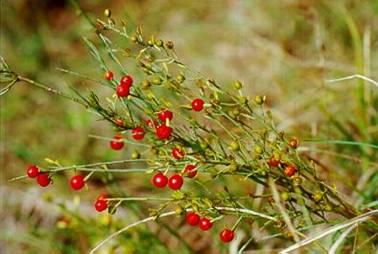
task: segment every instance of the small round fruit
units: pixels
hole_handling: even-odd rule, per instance
[[[234,238],[235,234],[233,233],[235,232],[229,229],[225,228],[225,229],[221,231],[219,236],[220,236],[221,241],[227,243],[231,242]]]
[[[34,178],[38,176],[39,172],[39,168],[35,165],[30,165],[27,170],[27,174],[29,178]]]
[[[125,97],[129,96],[130,92],[130,87],[122,84],[119,84],[116,88],[116,92],[119,98],[120,97]]]
[[[195,111],[199,112],[200,111],[204,108],[204,101],[202,99],[198,98],[197,98],[193,100],[191,104],[192,105],[192,109]]]
[[[117,126],[124,126],[124,121],[121,119],[116,119],[115,122]]]
[[[289,146],[294,149],[298,148],[299,144],[299,142],[298,138],[294,137],[290,139],[289,142]]]
[[[51,180],[48,173],[42,173],[38,174],[37,178],[37,182],[41,187],[45,187],[49,185],[51,181]]]
[[[107,209],[108,207],[108,203],[106,199],[102,198],[103,199],[97,199],[94,205],[95,209],[99,212],[101,212]]]
[[[280,163],[280,161],[278,160],[273,156],[269,159],[268,164],[270,167],[278,167]]]
[[[152,181],[152,182],[155,187],[162,188],[166,186],[168,182],[168,179],[163,173],[159,172],[153,176]]]
[[[70,185],[72,189],[77,190],[79,190],[83,188],[85,184],[84,177],[81,175],[76,175],[72,177],[71,177],[70,181]]]
[[[186,215],[186,223],[192,226],[194,226],[198,225],[198,224],[200,220],[200,216],[197,214],[193,212],[188,212]]]
[[[206,231],[210,229],[211,229],[212,225],[213,225],[211,221],[209,220],[211,219],[205,218],[201,218],[199,222],[199,226],[201,230]]]
[[[172,128],[168,126],[167,126],[164,124],[157,126],[156,129],[156,134],[158,138],[162,140],[169,139],[172,133]]]
[[[143,128],[141,127],[136,127],[132,129],[132,137],[136,140],[142,140],[144,137],[145,133]]]
[[[129,75],[125,75],[120,81],[120,85],[123,85],[129,88],[132,86],[133,82],[133,78]]]
[[[289,177],[293,176],[297,171],[297,168],[295,166],[291,165],[287,166],[286,166],[284,170],[284,174]]]
[[[105,72],[105,79],[109,80],[109,81],[113,80],[113,73],[114,72],[109,71]]]
[[[178,190],[182,187],[184,180],[183,182],[183,177],[179,174],[175,174],[171,176],[168,181],[168,187],[173,190]]]
[[[163,123],[167,123],[166,122],[168,118],[170,121],[173,119],[173,113],[171,111],[164,109],[159,112],[158,113],[158,117]]]
[[[175,147],[171,150],[173,151],[171,152],[173,157],[177,160],[179,160],[184,159],[182,158],[186,155],[185,154],[184,150],[179,147]]]
[[[122,138],[120,135],[116,135],[114,136],[112,141],[110,141],[110,145],[113,150],[121,150],[124,146],[124,141],[123,143]]]
[[[194,178],[197,174],[197,170],[195,165],[189,164],[185,166],[184,173],[187,177],[192,178]]]

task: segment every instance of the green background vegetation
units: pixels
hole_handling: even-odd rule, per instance
[[[183,1],[153,0],[115,1],[86,0],[79,3],[92,19],[103,18],[104,8],[111,8],[115,20],[125,19],[132,25],[142,25],[146,34],[154,34],[160,38],[173,40],[178,54],[186,64],[215,79],[224,86],[230,86],[234,80],[242,80],[250,97],[261,94],[267,95],[267,103],[280,128],[299,137],[304,148],[312,150],[308,154],[325,164],[320,173],[325,179],[331,179],[352,203],[363,205],[370,204],[378,198],[377,150],[371,147],[312,143],[305,140],[346,140],[378,145],[378,88],[357,79],[336,83],[327,83],[326,80],[360,73],[378,80],[378,2],[350,0],[322,1],[245,1],[240,0],[202,1]],[[2,206],[0,228],[0,252],[11,253],[86,253],[93,244],[106,237],[114,229],[135,220],[127,211],[117,213],[112,219],[104,215],[97,215],[92,208],[92,201],[100,191],[83,192],[78,195],[71,192],[66,183],[67,175],[54,179],[54,187],[42,190],[32,181],[7,182],[10,178],[24,174],[27,163],[40,163],[47,157],[68,165],[110,160],[129,157],[129,150],[121,154],[109,150],[107,142],[88,138],[88,134],[111,136],[114,131],[78,105],[25,84],[18,84],[7,94],[1,97],[1,199]],[[99,80],[103,77],[80,37],[95,37],[94,31],[67,1],[1,0],[1,53],[13,70],[30,78],[41,81],[61,90],[69,91],[69,85],[84,92],[94,89],[111,97],[110,91],[59,71],[58,67],[89,75]],[[120,238],[123,253],[171,253],[180,242],[165,230],[150,225],[133,230]],[[185,240],[201,252],[221,251],[216,240],[193,234]],[[131,178],[120,183],[126,192],[147,191],[141,188],[149,177]],[[96,191],[96,181],[89,188]],[[159,237],[150,235],[160,231]],[[178,219],[173,225],[181,225]]]

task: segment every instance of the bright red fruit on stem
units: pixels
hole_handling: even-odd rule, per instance
[[[97,199],[94,205],[95,209],[99,212],[101,212],[107,209],[108,207],[108,203],[106,199]]]
[[[114,72],[109,71],[105,72],[105,79],[109,80],[109,81],[113,80],[113,73]]]
[[[187,165],[186,165],[184,170],[184,174],[186,174],[186,176],[190,178],[194,178],[197,174],[197,170],[195,165],[189,164]]]
[[[125,97],[129,96],[130,92],[130,87],[122,84],[119,84],[116,88],[116,92],[119,98],[120,97]]]
[[[112,141],[110,141],[110,145],[113,150],[119,150],[123,148],[124,146],[124,142],[122,140],[122,136],[120,135],[116,135],[114,136]]]
[[[37,178],[37,182],[41,187],[45,187],[49,185],[51,181],[51,180],[48,173],[42,173],[38,174]]]
[[[38,176],[39,172],[39,168],[35,165],[30,165],[27,170],[27,174],[29,178],[34,178]]]
[[[159,112],[158,113],[158,117],[163,123],[167,123],[166,122],[168,118],[170,121],[173,119],[173,113],[171,111],[164,109]]]
[[[83,188],[85,184],[84,177],[81,175],[76,175],[72,177],[71,177],[70,181],[70,185],[72,189],[77,190],[79,190]]]
[[[204,107],[204,101],[202,99],[198,98],[197,98],[193,100],[191,104],[192,104],[192,108],[193,110],[199,112],[197,111],[201,111]]]
[[[168,179],[163,173],[159,172],[155,174],[152,179],[152,182],[155,187],[162,188],[166,186],[168,182]]]
[[[124,124],[124,121],[121,119],[116,119],[115,121],[116,125],[121,126],[125,125]]]
[[[179,174],[175,174],[171,176],[168,181],[168,187],[173,190],[178,190],[182,187],[184,180],[183,182],[183,177]]]
[[[167,139],[169,139],[172,133],[172,128],[168,126],[167,126],[164,124],[157,126],[156,129],[156,134],[158,138],[162,140]]]
[[[188,212],[186,215],[186,220],[187,224],[192,225],[190,226],[195,226],[199,223],[200,219],[200,216],[197,214],[193,212]]]
[[[132,129],[132,137],[136,140],[142,140],[144,137],[145,133],[143,128],[141,127],[136,127]]]
[[[297,171],[297,168],[295,166],[291,165],[287,166],[286,166],[284,170],[284,174],[288,176],[289,177],[293,176]]]
[[[199,222],[199,226],[201,230],[205,231],[209,230],[212,226],[213,225],[211,221],[209,220],[211,219],[205,218],[201,218]]]
[[[175,147],[171,150],[173,151],[171,152],[173,157],[177,160],[181,160],[185,155],[185,153],[183,149],[179,147]]]
[[[125,75],[120,81],[120,85],[123,85],[129,88],[132,86],[133,82],[133,78],[129,75]]]
[[[235,232],[229,229],[225,228],[225,229],[221,231],[219,236],[220,236],[221,241],[226,242],[224,243],[228,243],[231,242],[234,238],[235,234],[233,233]]]
[[[280,161],[274,158],[276,157],[273,156],[269,159],[268,164],[270,167],[278,167],[280,163]]]

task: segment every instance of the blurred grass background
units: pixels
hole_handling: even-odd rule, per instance
[[[142,24],[146,34],[153,33],[161,38],[173,40],[178,54],[185,63],[220,82],[223,86],[230,86],[233,80],[242,80],[250,97],[261,94],[267,95],[267,102],[281,129],[302,139],[349,140],[378,145],[378,103],[377,88],[359,80],[328,84],[324,80],[360,73],[378,80],[378,2],[374,0],[266,1],[229,0],[211,1],[133,0],[123,1],[87,0],[79,3],[92,18],[103,18],[104,8],[111,8],[115,20],[123,18],[132,24]],[[40,163],[46,158],[56,159],[65,164],[76,164],[109,160],[127,156],[109,151],[107,142],[86,138],[90,133],[111,136],[112,131],[78,105],[24,84],[13,87],[11,92],[1,98],[1,184],[2,206],[0,228],[1,253],[86,253],[92,244],[109,235],[109,217],[95,215],[91,208],[94,193],[82,193],[80,198],[67,190],[65,176],[54,182],[54,188],[41,190],[29,181],[7,182],[9,178],[23,174],[28,163]],[[86,92],[99,87],[58,71],[59,67],[90,75],[98,79],[103,77],[81,40],[81,36],[94,37],[94,32],[84,19],[80,17],[67,0],[9,0],[1,2],[1,54],[15,71],[59,89],[68,91],[69,85]],[[373,149],[359,146],[322,145],[302,142],[303,147],[311,150],[310,155],[324,164],[323,176],[339,182],[344,194],[351,195],[354,187],[361,183],[367,192],[356,200],[362,204],[374,201],[377,197],[377,154]],[[163,239],[150,238],[148,230],[138,229],[139,233],[131,237],[124,236],[124,253],[166,253],[172,250]],[[138,180],[133,180],[124,189],[137,190]],[[67,202],[70,209],[57,209],[57,204]],[[124,225],[128,222],[119,214],[114,218]],[[205,240],[203,253],[212,249]],[[76,209],[83,212],[76,217],[72,212]],[[139,241],[139,236],[156,242]],[[86,213],[92,215],[83,218],[79,215]]]

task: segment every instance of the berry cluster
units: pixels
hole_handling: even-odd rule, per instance
[[[208,218],[205,217],[201,218],[197,213],[193,212],[188,212],[186,215],[186,223],[190,225],[191,226],[199,226],[200,230],[206,231],[211,229],[213,225],[212,221]],[[226,243],[231,242],[234,238],[235,235],[233,230],[231,230],[227,228],[225,228],[219,233],[220,240]]]

